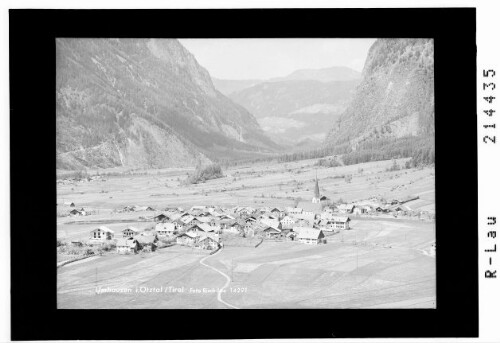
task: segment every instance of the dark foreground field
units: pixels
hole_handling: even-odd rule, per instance
[[[80,261],[58,269],[58,308],[228,308],[232,306],[239,308],[435,308],[435,259],[430,247],[435,238],[435,224],[410,220],[364,219],[351,222],[353,229],[328,237],[328,244],[316,246],[303,245],[296,242],[265,242],[257,248],[247,247],[227,247],[213,255],[186,248],[176,246],[160,250],[152,254],[130,256],[112,255]],[[121,293],[102,293],[98,294],[96,290],[109,288]]]

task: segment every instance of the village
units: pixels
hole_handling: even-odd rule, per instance
[[[120,213],[142,212],[147,211],[158,213],[152,216],[140,216],[137,220],[156,223],[141,230],[133,226],[127,225],[118,233],[103,225],[90,230],[88,240],[74,240],[58,244],[59,251],[67,251],[62,246],[69,244],[75,248],[98,247],[98,253],[136,254],[138,253],[153,252],[158,249],[175,245],[215,251],[224,246],[224,240],[230,241],[236,236],[249,239],[256,238],[259,243],[264,240],[285,241],[292,241],[304,244],[327,244],[329,236],[336,234],[343,230],[350,230],[350,216],[367,216],[389,214],[395,217],[416,215],[405,203],[419,198],[417,197],[408,197],[402,200],[395,200],[382,204],[375,198],[365,201],[347,204],[333,204],[328,197],[320,194],[319,182],[316,177],[314,188],[314,194],[311,200],[298,202],[296,207],[281,208],[240,206],[229,208],[218,206],[192,206],[189,210],[178,207],[168,207],[159,212],[150,206],[126,206],[114,211]],[[67,216],[87,216],[93,212],[82,208],[78,209],[72,201],[65,204],[71,208]],[[93,249],[75,249],[71,251],[87,256],[97,254]]]
[[[319,307],[384,306],[433,306],[435,283],[435,249],[434,168],[392,169],[393,161],[380,161],[351,166],[318,167],[313,159],[279,164],[261,163],[229,167],[222,178],[196,184],[185,184],[191,169],[167,170],[118,174],[111,170],[99,178],[61,176],[58,186],[57,213],[57,246],[58,308],[233,308]],[[96,288],[139,287],[223,288],[228,292],[220,296],[192,293],[168,293],[163,295],[96,293]],[[231,293],[229,289],[246,289],[244,293]],[[397,160],[402,166],[406,160]],[[413,275],[421,275],[416,281]],[[369,291],[357,293],[365,288]]]

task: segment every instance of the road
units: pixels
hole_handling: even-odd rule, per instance
[[[239,309],[239,308],[230,304],[223,300],[221,295],[224,291],[229,285],[231,281],[230,277],[226,274],[223,272],[205,263],[205,260],[212,256],[214,256],[220,253],[223,249],[223,247],[221,247],[215,254],[206,256],[200,260],[200,264],[213,270],[217,272],[226,278],[226,282],[223,287],[219,289],[217,296],[218,301],[231,308],[235,309]]]

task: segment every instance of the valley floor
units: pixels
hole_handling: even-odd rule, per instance
[[[258,247],[225,247],[219,252],[206,258],[206,253],[179,246],[164,248],[150,254],[126,255],[107,255],[71,263],[58,269],[58,308],[229,308],[228,304],[241,308],[436,308],[435,259],[431,246],[435,241],[435,222],[408,218],[360,217],[353,216],[350,230],[327,236],[328,244],[313,246],[288,241],[280,242],[265,241]],[[57,185],[58,203],[69,202],[92,211],[93,215],[78,217],[63,216],[68,209],[58,205],[57,238],[65,240],[87,239],[89,231],[103,224],[118,233],[129,224],[140,229],[153,226],[153,222],[139,221],[139,216],[151,216],[161,211],[115,213],[117,209],[133,205],[150,206],[157,210],[172,206],[188,208],[195,205],[244,206],[292,206],[298,196],[308,201],[313,193],[316,171],[319,181],[321,194],[335,201],[351,202],[377,196],[392,199],[418,195],[419,199],[404,204],[414,211],[426,211],[434,215],[435,197],[434,167],[388,171],[393,161],[384,161],[332,168],[316,168],[313,160],[284,163],[263,163],[226,169],[226,177],[201,184],[185,186],[186,170],[160,171],[155,174],[106,177],[106,181],[79,182]],[[108,288],[132,291],[116,293],[97,293],[96,289]],[[216,295],[227,282],[225,275],[230,279],[229,285],[220,292],[221,303]],[[346,182],[343,175],[352,175],[352,182]],[[160,292],[146,290],[160,288]]]
[[[84,260],[58,269],[58,308],[230,308],[224,302],[239,308],[436,308],[435,259],[429,249],[435,238],[435,228],[433,223],[410,220],[389,221],[381,219],[369,220],[353,220],[351,230],[328,236],[328,244],[314,246],[301,244],[297,242],[278,242],[266,241],[258,247],[225,247],[220,252],[208,257],[206,252],[178,246],[161,249],[154,253],[127,256],[123,255],[108,255],[88,261]],[[223,273],[230,278],[229,286],[221,291],[222,302],[218,301],[217,293],[227,283]],[[103,289],[121,291],[114,293],[97,293]]]

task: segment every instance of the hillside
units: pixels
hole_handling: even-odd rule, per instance
[[[396,156],[401,152],[397,142],[404,142],[410,155],[414,154],[423,149],[428,153],[433,155],[434,141],[434,56],[433,41],[428,39],[379,39],[371,47],[364,67],[361,82],[357,87],[352,100],[340,117],[334,124],[325,141],[326,145],[355,150],[360,154],[360,150],[381,150],[389,146],[397,150]]]
[[[263,80],[254,79],[250,80],[237,80],[219,79],[212,76],[212,81],[215,88],[223,94],[227,96],[234,92],[237,92],[242,90],[253,86],[259,83],[263,82]]]
[[[339,66],[332,66],[334,67],[315,69],[300,69],[295,71],[284,77],[279,77],[270,79],[269,82],[289,81],[294,80],[313,80],[323,82],[342,81],[346,81],[359,80],[361,76],[359,72],[347,67]]]
[[[278,148],[264,133],[252,114],[223,95],[214,88],[209,74],[176,39],[57,39],[56,44],[56,68],[57,169],[106,168],[118,166],[148,168],[191,166],[217,159],[232,159],[274,151]]]
[[[358,80],[323,82],[315,80],[286,80],[288,81],[265,82],[229,95],[233,101],[243,106],[254,115],[265,132],[275,141],[285,145],[292,145],[305,140],[318,143],[322,142],[332,122],[336,120],[346,107]]]

